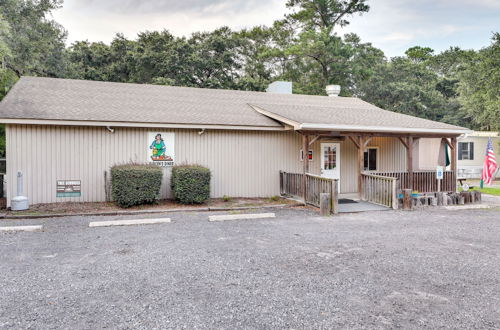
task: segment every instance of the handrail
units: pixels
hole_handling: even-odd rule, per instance
[[[373,174],[362,172],[361,175],[362,184],[363,188],[362,193],[362,198],[367,201],[372,203],[381,205],[395,209],[399,208],[398,207],[397,188],[397,178],[382,176],[383,175]]]
[[[363,172],[362,174],[366,176],[377,178],[388,180],[398,180],[397,178],[393,177],[384,176],[379,174],[375,174],[367,172]]]
[[[335,179],[322,177],[314,174],[308,173],[305,174],[306,196],[304,196],[303,183],[304,174],[300,173],[291,173],[280,171],[280,190],[281,194],[303,199],[305,198],[305,203],[318,207],[320,207],[320,197],[322,193],[326,193],[330,194],[331,208],[333,213],[338,213],[338,180]]]
[[[321,180],[330,181],[334,181],[337,179],[323,177],[315,174],[307,173],[306,172],[306,176],[313,177]]]
[[[411,189],[423,193],[431,193],[439,191],[448,192],[453,192],[456,190],[455,175],[453,171],[444,171],[443,178],[440,183],[436,178],[435,171],[428,170],[424,171],[414,171],[411,182],[410,181],[410,177],[407,171],[387,171],[374,173],[373,174],[396,178],[398,180],[397,184],[398,190],[407,189]]]

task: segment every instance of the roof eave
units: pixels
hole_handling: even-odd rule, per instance
[[[466,129],[452,129],[430,128],[413,128],[395,127],[373,126],[342,125],[332,124],[301,123],[297,129],[304,130],[317,130],[336,131],[363,132],[386,133],[416,134],[440,134],[459,135],[466,134],[473,131]]]
[[[251,130],[274,131],[280,131],[291,130],[291,128],[285,125],[281,126],[262,126],[240,125],[199,124],[187,124],[165,123],[130,122],[104,121],[72,120],[37,119],[0,118],[0,123],[5,124],[34,125],[44,125],[67,126],[85,126],[104,127],[108,126],[113,127],[125,127],[148,128],[157,128],[200,129],[234,130]]]

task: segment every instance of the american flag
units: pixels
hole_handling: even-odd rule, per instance
[[[497,168],[496,158],[494,153],[492,139],[490,138],[489,137],[486,152],[485,160],[483,168],[481,181],[489,185],[491,185],[495,173]]]

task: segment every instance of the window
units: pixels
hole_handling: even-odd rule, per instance
[[[369,149],[368,147],[364,153],[364,170],[367,171],[376,171],[378,166],[377,161],[378,148],[370,147]]]
[[[311,161],[313,160],[313,150],[311,149],[309,149],[308,154],[308,160]],[[303,151],[301,148],[300,153],[300,161],[303,161]]]
[[[459,142],[458,145],[458,160],[473,160],[474,158],[474,143],[472,142]]]

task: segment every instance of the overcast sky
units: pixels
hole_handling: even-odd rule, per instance
[[[237,29],[259,25],[270,25],[274,20],[282,18],[287,10],[285,6],[286,0],[65,0],[63,7],[54,13],[54,18],[69,31],[68,43],[78,40],[101,41],[110,42],[115,34],[120,32],[133,40],[139,31],[167,29],[176,35],[188,35],[195,31],[208,31],[224,25]],[[371,10],[362,16],[356,15],[350,19],[351,25],[340,32],[354,32],[361,36],[362,40],[371,42],[390,56],[402,55],[407,48],[415,45],[428,46],[438,51],[454,46],[477,49],[489,45],[492,32],[500,32],[500,0],[369,0]]]

